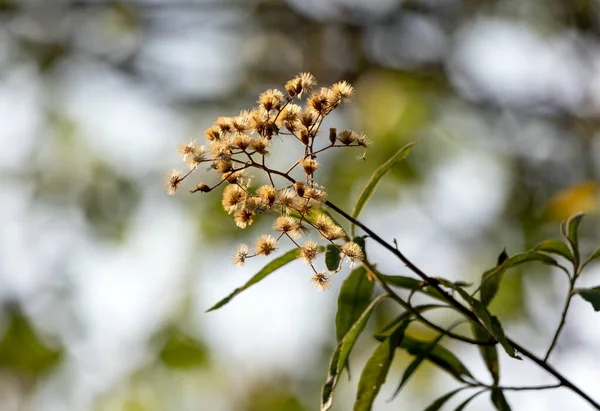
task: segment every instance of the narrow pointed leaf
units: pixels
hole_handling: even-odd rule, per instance
[[[434,289],[426,288],[428,287],[422,288],[421,286],[423,285],[422,281],[410,277],[404,276],[397,276],[387,275],[379,273],[382,279],[389,285],[404,289],[411,290],[418,289],[418,291],[431,297],[443,301],[447,301],[439,292]]]
[[[426,411],[436,411],[440,410],[447,401],[451,399],[454,395],[469,387],[463,387],[456,389],[442,396],[437,399],[424,410]]]
[[[579,261],[579,251],[578,232],[581,221],[585,214],[579,213],[574,215],[561,225],[561,232],[571,245],[573,254],[573,261],[578,264]]]
[[[478,348],[483,359],[492,377],[495,385],[499,382],[499,364],[497,348],[495,345],[480,345]],[[490,338],[490,334],[479,324],[471,322],[471,326],[473,331],[473,334],[477,340],[487,340]]]
[[[370,303],[375,284],[374,282],[369,280],[366,269],[361,266],[350,273],[343,283],[338,298],[338,308],[336,318],[336,330],[337,342],[341,341],[348,331],[361,315],[366,308]]]
[[[457,289],[461,296],[471,307],[474,313],[479,319],[482,325],[502,346],[508,355],[517,359],[522,359],[517,356],[514,349],[507,340],[500,322],[495,316],[492,316],[482,302],[477,300],[470,296],[467,292],[460,288]]]
[[[216,310],[227,304],[236,296],[250,287],[259,282],[272,273],[285,265],[298,258],[299,254],[297,249],[289,251],[277,258],[271,261],[256,274],[247,282],[242,286],[236,289],[226,297],[221,300],[209,309],[206,311],[208,312]],[[321,253],[324,249],[322,247],[320,251]]]
[[[438,344],[433,347],[433,349],[429,349],[430,342],[419,340],[409,336],[410,335],[405,335],[404,339],[401,342],[399,347],[406,350],[409,354],[417,356],[423,356],[428,360],[458,379],[465,377],[473,378],[473,376],[463,363],[450,351],[444,347]]]
[[[379,341],[382,341],[387,338],[396,327],[400,323],[404,321],[405,319],[410,317],[413,313],[409,311],[405,311],[397,317],[391,322],[378,332],[375,334],[375,338]],[[447,308],[447,305],[435,304],[423,304],[425,305],[414,306],[413,310],[419,313],[438,308]]]
[[[600,311],[600,285],[599,287],[589,288],[583,288],[575,289],[574,292],[578,294],[585,300],[591,304],[596,312]]]
[[[511,409],[503,394],[502,390],[498,388],[493,388],[491,392],[491,399],[492,403],[498,411],[511,411]]]
[[[326,266],[329,271],[333,273],[337,273],[341,268],[341,261],[342,261],[339,248],[331,244],[326,247],[325,260]]]
[[[457,407],[454,411],[463,411],[470,402],[475,398],[487,390],[488,389],[483,389],[475,393],[470,396],[460,404]]]
[[[584,266],[593,261],[594,260],[598,259],[600,256],[600,247],[597,247],[588,258],[585,263]]]
[[[391,335],[379,345],[372,356],[367,362],[364,368],[359,381],[356,399],[353,410],[356,411],[371,411],[373,403],[380,390],[381,386],[385,383],[389,369],[395,354],[396,348],[404,336],[405,331],[411,320],[406,320],[397,327]]]
[[[416,142],[411,142],[401,148],[387,161],[383,164],[374,172],[366,186],[363,189],[356,203],[351,216],[356,219],[362,210],[363,208],[374,192],[376,187],[383,176],[391,170],[395,164],[402,160],[409,154]],[[351,223],[350,228],[350,232],[351,236],[354,236],[354,224]]]
[[[534,251],[540,251],[553,254],[560,255],[568,260],[572,261],[573,257],[571,252],[565,243],[559,240],[546,240],[537,245],[534,249]]]
[[[375,298],[369,305],[338,344],[329,364],[329,370],[327,379],[322,388],[321,401],[321,411],[325,411],[330,408],[333,400],[333,393],[338,381],[339,376],[346,365],[349,355],[355,344],[358,338],[364,329],[373,311],[378,303],[388,296],[384,294]]]

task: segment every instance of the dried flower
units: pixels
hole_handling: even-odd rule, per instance
[[[356,143],[360,146],[367,148],[371,143],[370,139],[365,134],[361,134],[356,137]]]
[[[316,170],[320,167],[320,165],[316,160],[306,158],[308,159],[303,159],[300,164],[303,168],[306,175],[311,176],[313,175]]]
[[[319,92],[312,94],[309,98],[308,102],[308,106],[312,109],[318,114],[323,115],[327,112],[334,100],[331,89],[322,87]]]
[[[353,143],[357,140],[359,136],[357,135],[359,134],[354,131],[350,130],[344,130],[338,134],[338,141],[345,145],[349,145]]]
[[[250,129],[250,114],[245,110],[240,112],[239,116],[232,118],[231,125],[234,131],[238,134],[243,134],[247,133]]]
[[[245,244],[240,244],[237,248],[235,253],[233,256],[233,260],[235,265],[239,267],[243,266],[248,255],[249,251],[249,247]]]
[[[357,243],[353,242],[348,242],[341,246],[341,251],[345,256],[348,261],[349,260],[351,267],[360,262],[364,259],[364,254],[361,248]]]
[[[293,218],[288,216],[279,216],[276,220],[273,225],[273,230],[281,232],[290,235],[295,238],[301,237],[305,233],[306,228],[301,225],[300,222]]]
[[[307,240],[304,245],[300,250],[301,257],[307,264],[311,264],[316,257],[319,251],[319,247],[317,243],[311,240]]]
[[[187,144],[183,145],[179,145],[178,148],[179,153],[183,156],[183,161],[185,162],[188,156],[192,155],[197,148],[196,141],[194,140]]]
[[[221,139],[221,135],[219,127],[212,125],[214,126],[209,127],[205,132],[205,136],[207,140],[211,141],[215,141]]]
[[[244,203],[246,198],[247,198],[247,194],[240,186],[231,184],[227,186],[223,192],[222,204],[224,209],[230,214],[237,209],[239,205]]]
[[[347,81],[341,81],[336,83],[331,87],[331,91],[334,98],[339,101],[344,102],[350,101],[354,93],[354,89]]]
[[[170,195],[174,194],[177,190],[180,184],[183,180],[179,171],[175,169],[173,169],[167,176],[167,180],[165,184],[168,194]]]
[[[307,198],[314,200],[319,203],[324,203],[326,199],[326,193],[323,189],[314,187],[307,187],[304,193],[304,197]]]
[[[260,197],[264,203],[267,207],[271,207],[275,202],[277,198],[277,192],[273,186],[269,185],[262,185],[256,192]]]
[[[239,134],[233,138],[232,144],[234,147],[244,151],[250,146],[251,142],[251,140],[247,135],[243,134]]]
[[[191,190],[189,190],[193,193],[200,191],[198,192],[210,192],[211,190],[210,186],[207,185],[202,182],[200,182],[196,187],[195,189]]]
[[[315,227],[325,239],[330,240],[334,240],[344,238],[345,234],[342,228],[336,225],[330,217],[325,214],[320,214],[314,223]]]
[[[259,97],[258,102],[268,113],[272,110],[279,110],[281,102],[283,99],[283,94],[278,90],[274,89],[270,89],[262,93]]]
[[[230,117],[219,117],[215,123],[215,125],[221,132],[221,133],[225,135],[231,133],[233,130],[232,122],[232,118]]]
[[[239,210],[234,213],[234,220],[236,224],[239,228],[244,229],[253,223],[253,219],[254,213],[251,211],[245,208]]]
[[[251,146],[253,150],[262,155],[268,155],[269,153],[267,149],[267,148],[270,144],[270,140],[266,138],[262,137],[258,138],[256,138],[251,140]]]
[[[297,97],[301,96],[302,92],[310,90],[315,84],[316,86],[316,81],[313,75],[309,73],[300,73],[298,76],[291,80],[286,83],[285,88],[288,93],[289,97]]]
[[[263,235],[257,240],[256,249],[256,254],[268,256],[268,255],[277,250],[278,246],[277,245],[277,240],[273,236],[269,235]]]
[[[325,273],[326,272],[319,272],[312,277],[312,280],[316,289],[320,291],[324,291],[328,290],[331,286],[331,284],[329,278]]]

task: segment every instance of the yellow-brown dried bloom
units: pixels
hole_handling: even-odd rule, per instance
[[[230,214],[237,209],[238,206],[244,203],[247,197],[247,193],[243,189],[237,185],[231,185],[227,186],[223,192],[222,204],[225,211],[226,211]]]
[[[349,261],[351,266],[353,266],[360,262],[364,259],[364,255],[362,249],[357,243],[353,242],[348,242],[341,246],[341,251],[345,256],[348,261]]]
[[[364,134],[361,134],[356,137],[356,142],[358,145],[363,147],[366,148],[371,144],[369,137]]]
[[[205,131],[205,136],[207,140],[211,141],[215,141],[220,139],[221,137],[220,128],[214,125],[210,127]]]
[[[289,189],[287,189],[279,191],[278,200],[280,206],[285,209],[290,208],[295,208],[296,203],[298,198],[295,192]]]
[[[340,239],[345,237],[343,229],[335,224],[331,218],[325,214],[320,214],[314,223],[315,227],[325,239],[332,240]]]
[[[232,132],[233,132],[232,119],[231,117],[219,117],[215,123],[215,126],[220,130],[222,134],[228,134]]]
[[[325,273],[326,272],[319,272],[312,277],[312,280],[316,289],[320,291],[324,291],[328,290],[331,286],[331,284],[329,278]]]
[[[236,252],[233,256],[233,261],[236,266],[240,267],[244,265],[245,261],[248,256],[249,251],[249,247],[245,244],[240,244],[237,248]]]
[[[270,153],[267,149],[271,143],[270,140],[264,137],[258,137],[260,138],[255,138],[251,140],[251,146],[253,150],[262,155],[267,155]]]
[[[259,97],[258,102],[268,113],[272,110],[279,110],[281,105],[281,101],[283,100],[283,93],[276,89],[270,89],[263,92]]]
[[[183,161],[185,162],[188,156],[189,156],[197,149],[197,145],[195,140],[194,140],[189,143],[184,145],[179,145],[178,148],[179,153],[183,156]]]
[[[303,167],[304,171],[308,176],[312,176],[316,170],[320,167],[320,165],[316,160],[307,158],[301,161],[301,166]]]
[[[295,184],[294,182],[294,188],[298,197],[304,197],[305,187],[304,183],[300,182],[296,182]]]
[[[286,83],[285,88],[288,93],[289,97],[300,97],[303,92],[311,89],[316,83],[315,77],[309,73],[305,72],[301,73],[293,79]]]
[[[191,193],[200,192],[210,192],[211,190],[210,186],[202,182],[200,182],[196,187],[195,189],[189,191],[193,192]]]
[[[277,198],[277,192],[275,188],[273,186],[269,185],[262,185],[256,192],[262,200],[266,206],[270,208],[275,202]]]
[[[230,172],[223,174],[222,178],[227,180],[228,183],[233,184],[239,184],[243,185],[243,184],[246,179],[246,177],[245,170],[239,170],[234,172]]]
[[[302,125],[303,125],[308,129],[313,125],[316,120],[316,114],[314,111],[310,110],[303,110],[303,111],[300,115],[299,119]]]
[[[304,245],[300,250],[300,255],[304,262],[310,265],[317,256],[319,252],[319,247],[317,243],[311,240],[307,240]]]
[[[332,92],[330,89],[323,87],[320,91],[313,94],[309,97],[308,102],[308,106],[313,109],[317,113],[323,115],[325,114],[334,102]]]
[[[291,217],[285,216],[281,216],[276,219],[273,225],[273,230],[288,234],[295,238],[300,238],[305,232],[306,228],[301,225],[299,221]]]
[[[302,109],[299,105],[293,104],[287,104],[281,112],[277,120],[277,124],[282,125],[286,125],[287,122],[294,122],[297,120]]]
[[[234,220],[237,226],[242,229],[244,229],[251,224],[252,226],[254,213],[246,208],[242,208],[234,213]]]
[[[174,194],[183,180],[179,171],[175,169],[173,169],[169,174],[168,172],[167,177],[165,185],[168,193],[170,195]]]
[[[357,132],[350,130],[344,130],[338,134],[338,141],[345,145],[349,145],[357,141],[358,137],[359,137]]]
[[[257,240],[256,249],[256,254],[263,255],[267,256],[277,250],[278,246],[277,245],[277,240],[273,236],[269,235],[263,235]]]
[[[240,135],[236,135],[233,139],[232,144],[234,147],[244,151],[250,146],[251,142],[251,140],[247,135],[243,134],[238,134]]]
[[[220,173],[225,173],[233,170],[232,162],[229,160],[221,160],[214,163],[215,169]]]
[[[323,189],[314,187],[307,187],[305,190],[304,197],[307,198],[314,200],[319,203],[324,203],[326,200],[326,193]]]
[[[334,84],[331,88],[332,94],[334,99],[338,101],[345,102],[350,101],[352,98],[354,93],[354,89],[347,81],[341,81]]]
[[[250,127],[255,130],[258,134],[262,136],[265,130],[266,126],[268,122],[268,113],[261,107],[257,107],[252,110],[249,115],[250,117]]]
[[[240,112],[239,116],[235,117],[231,119],[231,125],[234,131],[238,134],[243,134],[247,133],[250,129],[250,115],[248,111],[244,110]]]
[[[184,160],[187,165],[192,169],[196,167],[203,162],[208,161],[205,154],[205,146],[195,146],[193,150],[187,154],[187,156],[184,155]]]

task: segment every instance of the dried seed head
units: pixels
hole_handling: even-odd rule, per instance
[[[341,81],[334,84],[331,88],[332,94],[335,100],[342,102],[346,102],[351,100],[354,94],[354,89],[347,81]]]
[[[238,210],[234,213],[234,220],[237,226],[242,229],[244,229],[251,224],[252,226],[254,213],[251,211],[245,208]]]
[[[273,236],[269,235],[263,235],[257,240],[256,249],[256,254],[263,255],[267,256],[277,250],[278,246],[277,245],[277,240]]]
[[[332,93],[330,89],[323,87],[318,92],[314,93],[309,97],[308,102],[308,106],[317,113],[323,115],[327,112],[331,105],[334,101]]]
[[[330,128],[329,131],[329,140],[332,145],[335,144],[336,138],[337,140],[337,135],[336,128]]]
[[[195,139],[189,143],[184,145],[179,145],[178,147],[178,151],[183,157],[183,161],[185,162],[188,156],[189,156],[195,151],[197,147]]]
[[[234,147],[244,151],[249,147],[251,143],[251,139],[246,135],[245,134],[241,134],[236,136],[233,138],[232,144]]]
[[[219,117],[215,123],[215,125],[221,132],[221,133],[225,135],[230,133],[233,131],[232,122],[232,118],[230,117]]]
[[[300,163],[303,168],[306,175],[311,176],[313,175],[316,170],[320,167],[320,165],[316,160],[307,158],[303,160]]]
[[[316,209],[320,209],[320,204],[317,202],[313,200],[306,198],[307,199],[297,198],[297,201],[294,207],[300,214],[305,215]]]
[[[265,126],[263,135],[269,139],[274,135],[276,135],[279,133],[279,129],[275,123],[269,122]]]
[[[245,171],[243,170],[239,170],[234,172],[230,172],[223,174],[223,179],[226,179],[228,183],[233,184],[241,184],[243,183],[245,178],[246,178]]]
[[[232,163],[230,160],[222,160],[215,162],[215,169],[220,173],[225,173],[233,170]]]
[[[288,93],[289,97],[300,97],[303,92],[311,89],[316,83],[315,77],[312,74],[304,72],[305,73],[301,73],[293,79],[286,83],[285,88]]]
[[[300,140],[303,143],[301,144],[308,145],[309,143],[309,135],[307,129],[302,129],[299,134]]]
[[[278,201],[280,206],[285,209],[291,208],[295,208],[296,202],[298,197],[297,196],[295,192],[290,189],[287,189],[279,191],[278,196]]]
[[[295,238],[300,238],[305,233],[306,229],[305,227],[301,225],[298,221],[291,217],[287,216],[279,216],[275,221],[273,225],[273,230],[288,234]]]
[[[205,135],[206,139],[210,141],[215,141],[220,139],[221,137],[220,130],[218,127],[213,125],[207,129],[206,128]]]
[[[256,193],[258,194],[266,206],[270,208],[275,202],[275,201],[277,197],[277,192],[275,188],[273,186],[269,185],[264,185],[259,188],[258,189]]]
[[[330,240],[334,240],[346,237],[345,236],[344,232],[340,227],[336,225],[330,217],[325,214],[320,214],[317,218],[314,224],[315,227],[325,239]]]
[[[324,291],[328,290],[331,286],[331,284],[329,278],[325,273],[326,272],[319,272],[312,277],[312,280],[316,289],[320,291]]]
[[[314,187],[307,187],[305,190],[304,197],[307,198],[314,200],[319,203],[324,203],[326,199],[326,192],[322,189]]]
[[[252,110],[249,115],[250,117],[250,127],[256,131],[259,135],[263,135],[266,126],[268,121],[268,113],[261,107],[257,107]]]
[[[236,251],[233,257],[233,261],[235,265],[240,267],[244,265],[245,261],[248,256],[249,251],[249,247],[245,244],[239,244]]]
[[[270,153],[267,149],[268,147],[271,143],[269,139],[264,137],[258,137],[260,138],[255,138],[251,140],[251,146],[253,150],[262,155],[267,155]]]
[[[201,192],[209,192],[211,191],[211,187],[206,184],[205,184],[202,182],[200,182],[196,187],[195,189],[189,191],[193,192],[192,193],[200,191]]]
[[[358,136],[358,135],[355,131],[349,130],[344,130],[338,134],[338,141],[345,145],[349,145],[353,143],[357,140]]]
[[[300,115],[299,119],[302,125],[303,125],[308,129],[313,125],[316,120],[317,115],[314,111],[310,110],[303,110],[303,111]]]
[[[172,170],[172,171],[167,174],[166,183],[165,181],[165,186],[169,195],[173,195],[177,190],[179,186],[183,180],[179,171],[175,169]]]
[[[364,259],[364,254],[361,248],[357,243],[353,242],[346,242],[341,248],[342,253],[343,253],[352,266],[360,262]]]
[[[356,142],[358,145],[363,147],[366,148],[371,144],[370,138],[364,134],[361,134],[356,137]]]
[[[259,96],[258,102],[268,113],[272,110],[280,110],[281,101],[283,100],[283,95],[280,90],[272,89],[267,90]]]
[[[226,211],[230,214],[238,208],[238,206],[244,203],[247,197],[247,193],[243,189],[237,185],[231,185],[227,186],[223,192],[222,204],[225,211]]]
[[[305,187],[304,183],[300,182],[296,182],[295,184],[294,182],[294,188],[298,197],[304,197]]]
[[[301,111],[301,106],[294,104],[287,104],[281,112],[278,118],[278,124],[285,124],[289,122],[293,123],[297,120],[299,115]]]
[[[300,248],[300,255],[304,262],[311,264],[318,254],[319,250],[319,247],[317,243],[311,240],[306,240],[304,247]]]
[[[243,134],[247,133],[250,129],[250,116],[248,111],[245,110],[240,112],[239,116],[232,118],[231,125],[234,131],[238,134]]]

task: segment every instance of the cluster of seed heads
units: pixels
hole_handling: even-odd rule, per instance
[[[274,235],[266,234],[259,237],[253,253],[246,244],[239,245],[233,257],[235,265],[242,266],[247,259],[260,255],[267,256],[276,251],[279,243],[284,237],[298,248],[300,257],[311,267],[314,273],[312,280],[318,289],[325,290],[330,287],[330,277],[333,273],[317,270],[314,265],[315,258],[323,248],[311,239],[305,240],[302,246],[299,242],[313,229],[323,239],[337,248],[352,265],[364,259],[361,247],[350,240],[345,231],[320,209],[326,201],[326,190],[315,182],[315,173],[319,168],[318,155],[328,149],[335,147],[368,147],[369,141],[366,136],[351,130],[337,131],[331,127],[327,138],[322,138],[320,128],[325,117],[341,104],[351,100],[354,88],[344,80],[329,87],[316,88],[314,75],[303,72],[285,84],[286,94],[276,89],[269,89],[259,96],[258,105],[249,111],[241,111],[237,117],[220,117],[204,132],[208,145],[198,145],[196,141],[179,146],[179,151],[190,170],[185,173],[175,170],[168,174],[166,185],[169,194],[175,193],[183,181],[200,168],[201,163],[207,163],[207,172],[213,172],[219,176],[218,182],[211,184],[200,182],[190,192],[195,193],[210,192],[222,184],[227,185],[223,191],[222,205],[225,211],[232,215],[236,225],[243,229],[252,224],[257,215],[276,214],[273,224]],[[286,144],[296,144],[300,153],[299,159],[285,171],[270,168],[266,161],[275,138]],[[265,175],[267,183],[254,188],[246,172],[250,168]],[[294,170],[303,170],[303,178],[296,179],[291,176]],[[304,97],[305,101],[304,107],[298,104]]]

